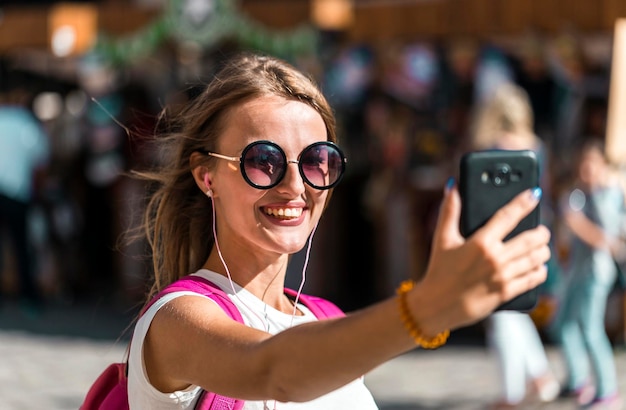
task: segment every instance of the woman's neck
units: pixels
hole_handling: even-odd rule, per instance
[[[292,305],[284,293],[284,283],[289,255],[279,255],[278,257],[261,259],[257,256],[243,255],[232,257],[226,252],[222,252],[223,262],[215,248],[205,263],[203,268],[219,273],[241,286],[267,304],[281,311],[292,309]]]

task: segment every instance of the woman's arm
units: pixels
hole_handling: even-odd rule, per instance
[[[273,399],[281,401],[307,401],[336,389],[352,381],[392,358],[415,347],[415,343],[403,326],[396,297],[341,318],[310,323],[292,328],[273,336],[234,322],[213,303],[201,297],[183,296],[168,303],[155,316],[144,345],[144,358],[151,383],[163,392],[174,391],[194,383],[219,394],[250,400]],[[465,240],[459,232],[460,199],[455,188],[445,194],[433,243],[431,259],[425,276],[407,296],[410,311],[426,336],[433,336],[444,330],[464,326],[482,319],[502,303],[544,282],[546,275],[545,264],[549,257],[549,232],[544,226],[523,233],[505,243],[504,238],[537,204],[537,199],[528,192],[523,193],[502,209],[470,239]]]

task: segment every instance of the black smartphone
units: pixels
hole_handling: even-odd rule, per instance
[[[464,237],[468,237],[485,224],[497,210],[507,203],[522,191],[539,186],[539,170],[537,158],[534,152],[530,150],[511,151],[507,150],[470,151],[461,158],[460,165],[459,191],[462,203],[460,230]],[[539,291],[535,288],[501,305],[497,310],[513,310],[526,312],[532,310],[536,305]],[[530,214],[526,216],[510,234],[506,237],[505,241],[526,230],[536,227],[539,223],[539,205]]]

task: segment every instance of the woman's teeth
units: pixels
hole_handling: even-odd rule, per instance
[[[303,208],[264,208],[264,212],[268,215],[278,218],[283,219],[294,219],[300,217],[303,211]]]

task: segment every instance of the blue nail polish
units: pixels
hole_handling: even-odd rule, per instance
[[[532,191],[531,193],[533,198],[536,200],[540,200],[542,196],[542,189],[539,187],[535,187]]]
[[[449,177],[447,181],[445,186],[445,190],[447,191],[451,190],[455,183],[455,178],[453,177]]]

